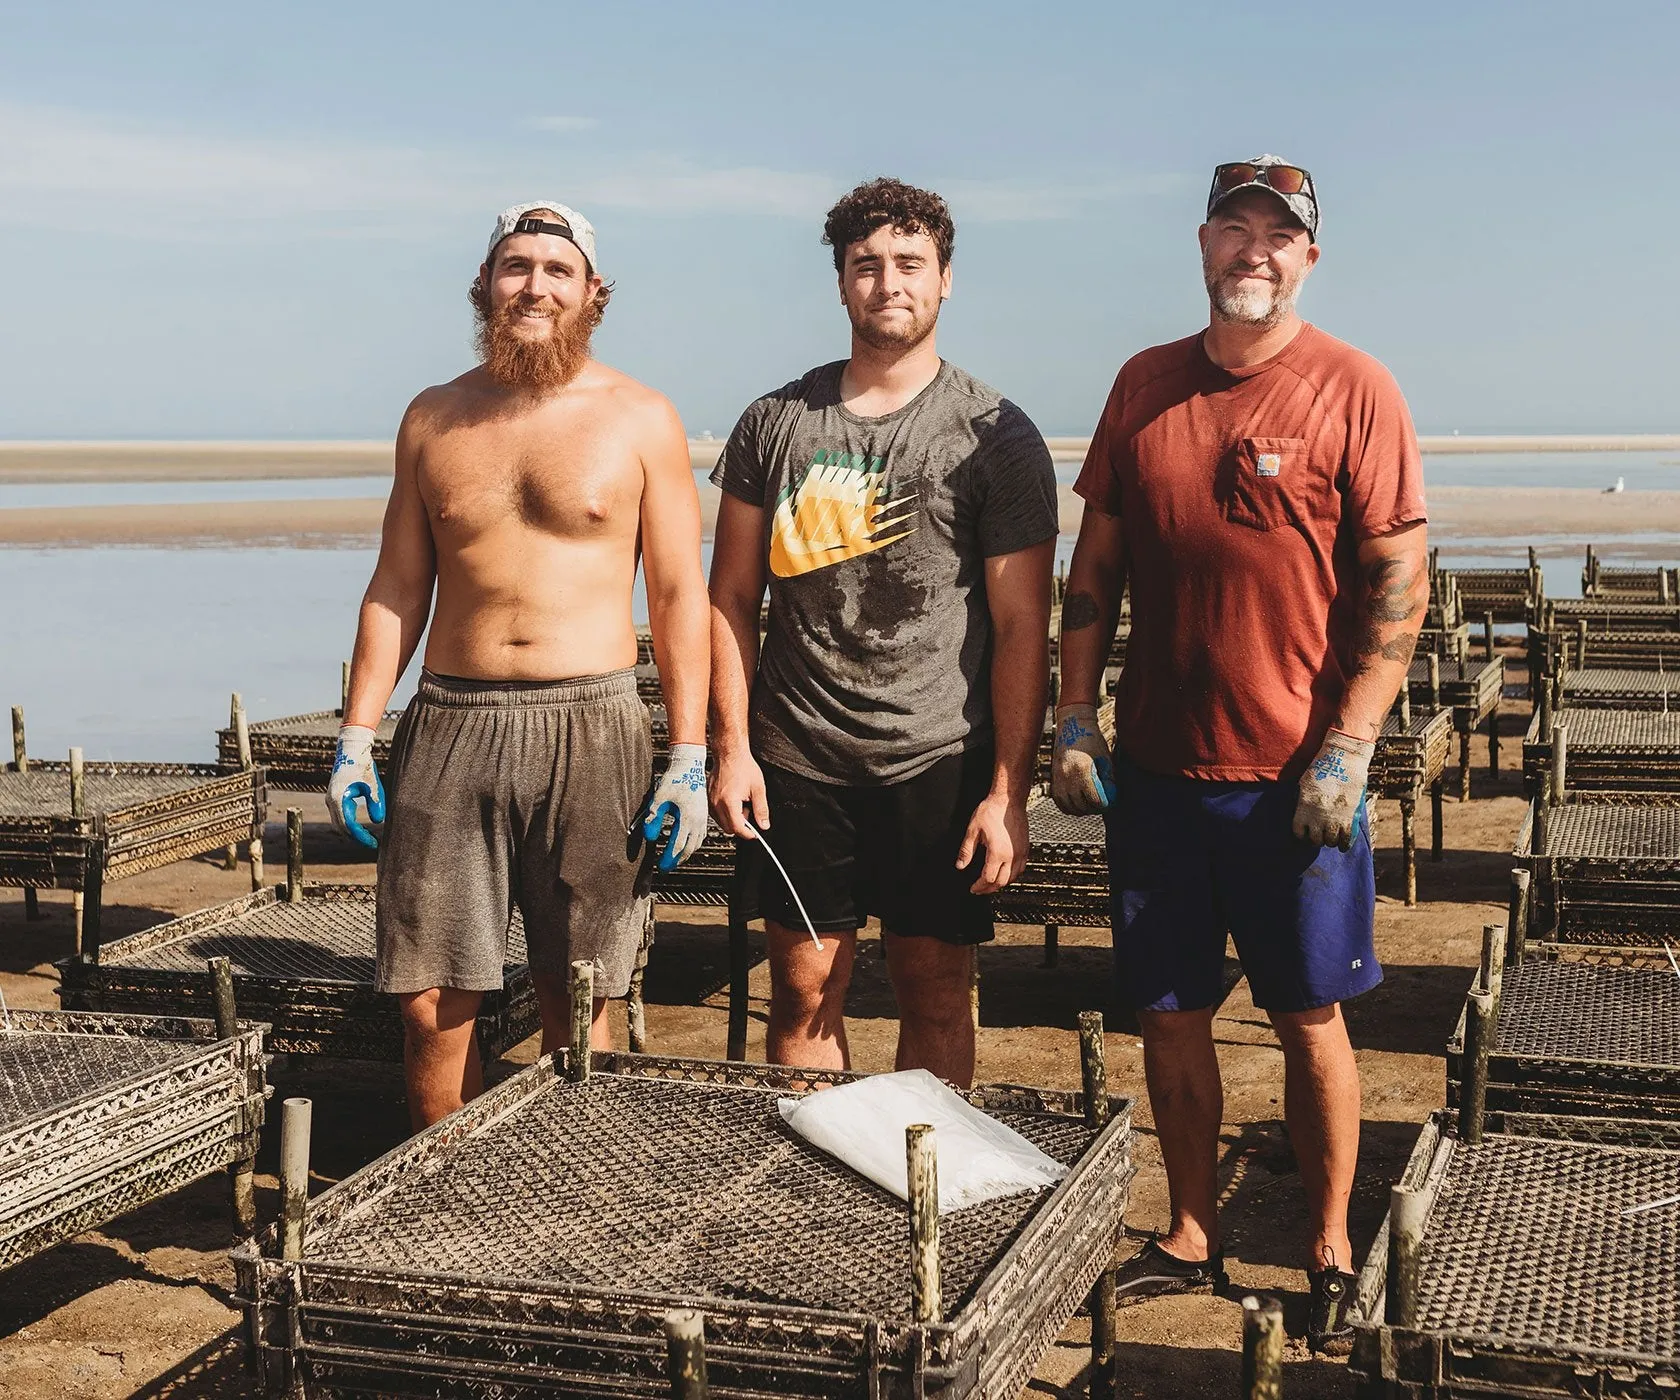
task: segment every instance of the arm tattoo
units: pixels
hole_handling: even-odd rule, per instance
[[[1383,559],[1375,562],[1366,571],[1367,591],[1354,648],[1356,673],[1362,674],[1385,662],[1408,667],[1413,656],[1427,596],[1417,588],[1421,577],[1405,560]]]
[[[1371,622],[1400,623],[1408,621],[1423,610],[1423,602],[1412,597],[1417,580],[1404,561],[1396,559],[1377,560],[1366,573],[1369,592],[1368,615]]]
[[[1061,616],[1061,631],[1066,632],[1079,630],[1096,624],[1100,619],[1100,608],[1091,594],[1081,591],[1070,594],[1064,601]]]

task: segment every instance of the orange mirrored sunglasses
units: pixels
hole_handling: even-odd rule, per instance
[[[1213,179],[1213,191],[1215,198],[1247,185],[1262,184],[1281,194],[1293,195],[1304,191],[1313,198],[1312,179],[1309,172],[1301,168],[1284,164],[1275,164],[1260,166],[1247,162],[1234,162],[1216,166]]]

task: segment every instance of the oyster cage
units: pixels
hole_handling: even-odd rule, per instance
[[[1591,794],[1594,802],[1680,801],[1680,709],[1667,713],[1647,709],[1563,708],[1553,716],[1554,723],[1566,729],[1565,781],[1568,789]],[[1534,715],[1523,742],[1524,786],[1531,797],[1545,794],[1552,765],[1551,735],[1540,732],[1539,714]]]
[[[1565,707],[1584,708],[1637,709],[1667,711],[1680,710],[1680,671],[1673,669],[1630,669],[1590,666],[1583,668],[1566,668],[1562,674],[1562,696]],[[1680,655],[1680,636],[1676,636],[1676,651]]]
[[[15,1010],[0,1014],[0,1270],[256,1153],[265,1095],[261,1025],[241,1022],[234,1037],[219,1040],[213,1020]]]
[[[267,1048],[276,1054],[401,1063],[403,1032],[396,999],[374,990],[375,888],[364,885],[305,885],[301,903],[287,903],[283,887],[269,887],[242,898],[175,919],[100,947],[90,957],[60,962],[62,1005],[74,1010],[180,1015],[207,1014],[212,994],[202,972],[207,958],[224,955],[231,961],[238,1004],[245,1013],[272,1025]],[[481,1053],[490,1060],[537,1030],[539,1013],[526,959],[522,921],[516,913],[509,929],[502,991],[485,993],[476,1025]]]
[[[252,762],[267,767],[269,781],[278,789],[325,793],[333,766],[342,714],[339,710],[325,710],[248,723]],[[376,731],[373,756],[383,775],[389,772],[391,746],[401,711],[387,711]],[[230,726],[217,730],[217,766],[221,772],[237,772],[241,766],[235,729]]]
[[[1558,950],[1558,955],[1505,966],[1495,1004],[1495,1032],[1489,1055],[1487,1106],[1490,1126],[1499,1127],[1507,1115],[1526,1114],[1670,1122],[1680,1141],[1680,983],[1661,950]],[[1450,1108],[1461,1104],[1466,1015],[1462,1015],[1447,1048],[1447,1101]]]
[[[1529,937],[1567,943],[1650,946],[1680,939],[1680,804],[1621,804],[1571,799],[1557,805],[1534,801],[1515,842],[1514,855],[1533,872],[1535,895],[1530,907]]]
[[[139,873],[258,836],[266,817],[266,775],[261,767],[225,775],[211,765],[120,762],[85,764],[85,815],[72,816],[70,764],[32,759],[22,774],[11,764],[0,770],[0,885],[82,889],[101,877],[108,880]],[[90,876],[90,865],[98,865],[98,876]]]
[[[1436,1113],[1425,1126],[1402,1178],[1402,1187],[1423,1190],[1427,1204],[1414,1314],[1406,1324],[1389,1320],[1389,1219],[1384,1219],[1358,1282],[1351,1319],[1356,1337],[1350,1364],[1364,1400],[1424,1400],[1428,1397],[1656,1396],[1674,1393],[1680,1383],[1680,1210],[1671,1206],[1627,1216],[1623,1211],[1680,1193],[1680,1150],[1572,1140],[1553,1131],[1568,1124],[1529,1118],[1523,1133],[1488,1133],[1474,1146],[1452,1135],[1447,1114]]]
[[[1113,1100],[1110,1123],[1093,1133],[1074,1094],[1001,1086],[967,1096],[1071,1168],[1059,1185],[943,1215],[939,1225],[945,1320],[913,1322],[906,1205],[804,1142],[782,1123],[776,1100],[861,1076],[734,1063],[599,1054],[587,1081],[567,1082],[564,1054],[546,1058],[309,1203],[298,1260],[272,1259],[275,1231],[233,1253],[255,1367],[268,1395],[628,1396],[665,1392],[664,1313],[680,1305],[704,1310],[710,1393],[720,1397],[1014,1397],[1110,1260],[1131,1183],[1130,1101]]]

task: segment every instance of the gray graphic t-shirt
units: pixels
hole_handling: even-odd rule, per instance
[[[1022,410],[947,361],[929,386],[898,412],[875,419],[857,416],[840,404],[841,361],[821,367],[752,404],[737,423],[710,478],[719,488],[764,511],[770,613],[749,712],[752,749],[761,760],[817,780],[852,786],[908,780],[945,755],[991,740],[991,633],[983,561],[1053,539],[1058,529],[1057,490],[1049,450]]]

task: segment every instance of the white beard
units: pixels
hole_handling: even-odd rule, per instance
[[[1233,287],[1222,278],[1210,290],[1214,310],[1220,319],[1234,324],[1275,325],[1284,321],[1293,309],[1299,286],[1290,289],[1276,283],[1258,283],[1248,279]]]

